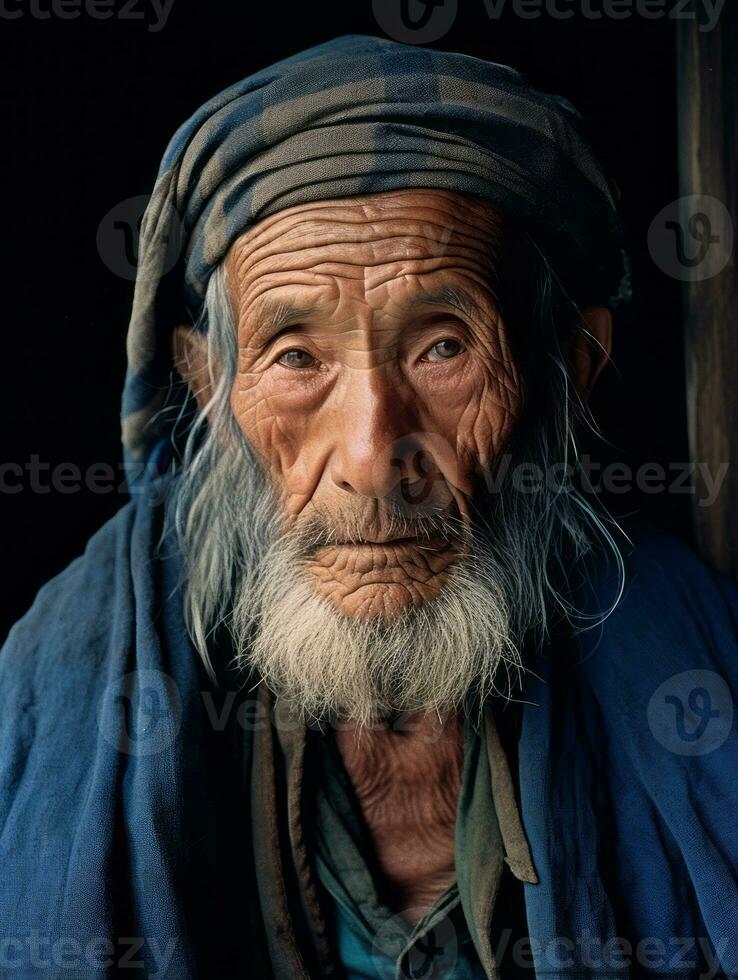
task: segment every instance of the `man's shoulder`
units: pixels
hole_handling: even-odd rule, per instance
[[[11,629],[0,653],[0,692],[7,694],[9,689],[27,679],[29,672],[42,675],[56,668],[60,662],[69,670],[85,659],[85,654],[100,649],[100,638],[111,630],[113,609],[120,592],[120,585],[115,579],[122,575],[127,564],[135,506],[131,501],[124,506],[90,538],[83,553],[40,589],[28,611]]]
[[[738,690],[738,588],[734,582],[702,560],[692,547],[676,536],[648,526],[640,526],[630,531],[630,545],[622,550],[623,589],[619,599],[599,624],[580,632],[578,639],[580,651],[579,664],[597,691],[620,691],[621,697],[639,700],[657,687],[683,674],[712,673],[724,680],[733,691]],[[595,612],[608,610],[617,596],[619,577],[612,561],[595,569],[589,581]]]
[[[675,593],[687,601],[689,608],[690,602],[710,601],[718,595],[722,596],[724,601],[735,602],[738,592],[738,586],[727,576],[720,572],[699,556],[695,548],[676,535],[646,524],[638,524],[630,531],[631,547],[626,550],[625,558],[626,572],[630,571],[630,583],[626,583],[626,599],[629,590],[650,595],[653,601],[658,599],[670,603]],[[666,590],[657,588],[659,582],[666,586]]]

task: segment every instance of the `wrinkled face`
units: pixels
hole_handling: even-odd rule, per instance
[[[334,539],[316,548],[308,567],[316,590],[348,615],[361,618],[388,617],[433,598],[443,586],[445,572],[464,550],[463,541],[415,533],[413,516],[443,512],[465,525],[476,476],[500,452],[520,412],[523,393],[491,288],[494,251],[500,241],[500,220],[492,208],[465,196],[439,191],[404,191],[301,205],[264,220],[235,242],[227,258],[228,284],[237,319],[239,360],[231,407],[246,439],[262,459],[282,498],[285,517],[293,525],[319,515],[335,527]],[[409,517],[401,532],[389,516],[399,509]]]

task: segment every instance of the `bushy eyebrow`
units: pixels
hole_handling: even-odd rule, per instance
[[[409,309],[414,310],[423,307],[444,307],[454,310],[469,319],[476,320],[483,319],[489,315],[489,311],[484,309],[473,295],[462,287],[452,286],[446,286],[433,291],[427,292],[413,298],[408,305]]]
[[[266,299],[253,314],[253,318],[256,323],[256,328],[251,338],[251,344],[265,344],[276,338],[282,331],[295,326],[303,320],[313,317],[318,311],[318,305],[300,306],[284,301],[274,303]]]
[[[279,334],[319,314],[321,308],[319,304],[304,306],[298,306],[288,301],[273,302],[267,299],[261,303],[252,315],[257,325],[249,344],[256,346],[266,345],[277,338]],[[408,301],[405,308],[412,313],[424,308],[444,308],[453,310],[470,320],[483,320],[490,314],[469,291],[460,286],[446,286],[435,290],[424,292]]]

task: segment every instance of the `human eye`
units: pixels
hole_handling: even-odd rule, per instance
[[[295,369],[302,369],[315,367],[318,363],[317,359],[306,350],[299,348],[290,348],[283,353],[278,359],[277,363]]]
[[[457,356],[466,349],[460,341],[452,338],[443,338],[432,346],[423,357],[424,360],[435,362],[449,360]]]

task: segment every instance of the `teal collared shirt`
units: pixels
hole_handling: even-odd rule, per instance
[[[348,980],[403,980],[407,978],[481,980],[499,975],[491,945],[491,919],[505,863],[520,881],[537,882],[519,818],[512,781],[491,711],[487,709],[480,732],[468,719],[464,726],[464,765],[456,825],[456,880],[414,926],[382,904],[365,855],[371,850],[368,834],[339,753],[330,734],[316,736],[319,780],[313,797],[316,806],[313,855],[318,878],[332,901],[334,941]]]

